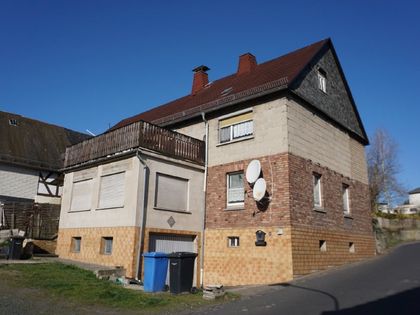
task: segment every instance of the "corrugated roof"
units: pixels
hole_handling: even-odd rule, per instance
[[[57,170],[63,167],[65,147],[75,144],[91,137],[91,136],[58,126],[46,123],[11,113],[0,111],[0,162],[8,163],[40,169]],[[12,124],[16,121],[16,125]]]
[[[210,83],[205,88],[194,95],[190,94],[168,103],[129,118],[122,120],[110,129],[111,130],[119,128],[141,120],[148,121],[157,124],[163,124],[174,119],[176,117],[187,117],[192,114],[203,110],[203,108],[210,109],[230,100],[257,94],[269,89],[284,87],[293,82],[306,66],[315,56],[330,40],[326,39],[315,43],[270,61],[257,65],[253,71],[243,74],[237,75],[236,73]],[[229,94],[222,93],[229,88]]]

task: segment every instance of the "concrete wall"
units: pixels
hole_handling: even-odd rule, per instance
[[[38,175],[38,171],[25,168],[21,167],[13,166],[2,163],[0,163],[0,195],[1,195],[19,198],[34,199],[37,194],[39,176]]]
[[[364,146],[352,138],[347,134],[306,109],[302,106],[291,99],[288,104],[287,110],[288,151],[293,154],[313,161],[329,168],[343,175],[359,181],[366,184],[368,183],[366,162]]]

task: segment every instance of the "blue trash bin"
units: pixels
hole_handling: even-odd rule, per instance
[[[148,252],[143,254],[144,260],[144,278],[143,282],[144,286],[144,290],[147,292],[152,292],[163,291],[165,287],[165,283],[167,274],[168,262],[168,254],[161,252]]]

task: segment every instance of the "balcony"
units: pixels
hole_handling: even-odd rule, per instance
[[[205,143],[200,140],[175,132],[162,128],[144,121],[140,121],[129,125],[84,141],[66,149],[64,167],[67,168],[104,158],[131,151],[138,148],[145,148],[176,159],[184,160],[198,164],[203,165],[205,156]]]

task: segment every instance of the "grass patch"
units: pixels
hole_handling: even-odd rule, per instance
[[[152,294],[139,291],[130,290],[105,280],[98,280],[93,273],[76,267],[59,263],[49,263],[47,264],[5,265],[0,267],[0,278],[12,281],[13,284],[21,287],[36,288],[44,290],[49,294],[55,297],[61,297],[68,300],[84,304],[99,305],[122,309],[139,310],[158,310],[167,309],[190,308],[213,303],[208,301],[203,300],[201,291],[195,294],[179,295],[174,295],[167,293],[158,293]],[[228,295],[228,300],[236,297]]]

